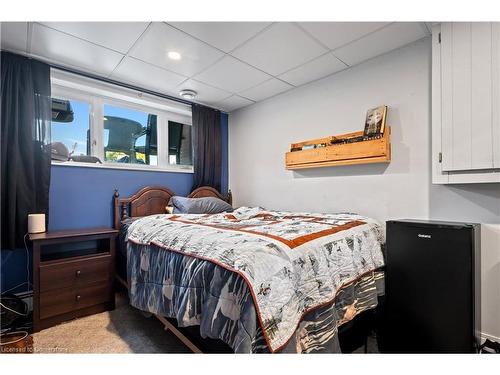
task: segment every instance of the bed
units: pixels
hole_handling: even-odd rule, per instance
[[[120,198],[117,191],[114,198],[115,227],[120,230],[120,253],[118,257],[118,276],[128,288],[131,305],[156,316],[195,352],[202,351],[182,332],[182,327],[196,327],[201,337],[222,341],[236,353],[283,353],[341,352],[340,331],[375,310],[384,291],[382,240],[381,228],[374,220],[351,213],[331,214],[292,213],[270,211],[257,207],[240,207],[233,212],[210,215],[166,215],[165,208],[174,194],[170,189],[162,187],[146,187],[129,198]],[[213,188],[203,187],[193,191],[188,198],[215,197],[231,203],[231,195],[225,197]]]

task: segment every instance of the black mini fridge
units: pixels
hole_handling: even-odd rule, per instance
[[[387,221],[386,232],[386,292],[385,301],[381,311],[380,324],[377,336],[380,353],[469,353],[476,352],[479,344],[480,326],[480,224],[407,220]]]

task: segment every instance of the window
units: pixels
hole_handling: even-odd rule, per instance
[[[191,129],[192,126],[172,121],[168,121],[168,138],[169,142],[168,155],[170,164],[185,165],[192,165]]]
[[[133,169],[178,170],[192,172],[191,108],[188,106],[171,102],[114,86],[80,78],[55,78],[52,71],[52,159],[55,164]]]
[[[118,163],[158,165],[157,138],[157,115],[133,110],[121,107],[117,107],[105,104],[104,107],[104,124],[103,128],[104,132],[104,158],[106,162]]]
[[[59,98],[52,98],[52,125],[51,129],[52,145],[52,156],[53,160],[66,161],[73,157],[75,159],[82,156],[86,156],[90,155],[90,144],[89,140],[90,122],[90,104],[82,101]]]

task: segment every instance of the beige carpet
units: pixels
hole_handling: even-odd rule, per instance
[[[189,349],[169,331],[165,331],[162,324],[154,317],[147,318],[138,310],[130,306],[125,294],[120,293],[116,297],[117,306],[114,311],[106,312],[78,319],[46,329],[33,335],[35,353],[192,353]],[[368,353],[378,353],[376,341],[372,336],[368,338]],[[358,349],[353,353],[364,353],[364,347]]]
[[[131,307],[123,295],[117,295],[117,306],[114,311],[106,312],[78,319],[49,328],[33,335],[35,352],[42,353],[190,353],[189,349],[170,332],[164,330],[162,325],[155,317],[147,318],[139,311]]]

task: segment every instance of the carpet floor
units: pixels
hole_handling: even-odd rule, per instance
[[[44,330],[33,335],[34,345],[34,351],[38,353],[191,353],[189,349],[169,331],[165,331],[162,324],[155,317],[147,318],[138,310],[130,306],[127,299],[123,295],[117,294],[117,300],[116,309],[112,311],[101,313],[67,322]]]
[[[175,335],[169,331],[165,331],[161,322],[153,317],[147,318],[138,310],[129,305],[126,294],[119,292],[116,296],[116,310],[97,314],[67,322],[44,330],[33,335],[33,345],[35,353],[160,353],[192,353]],[[374,337],[368,337],[368,353],[378,353],[377,343]],[[353,353],[364,353],[364,347],[358,349]]]

